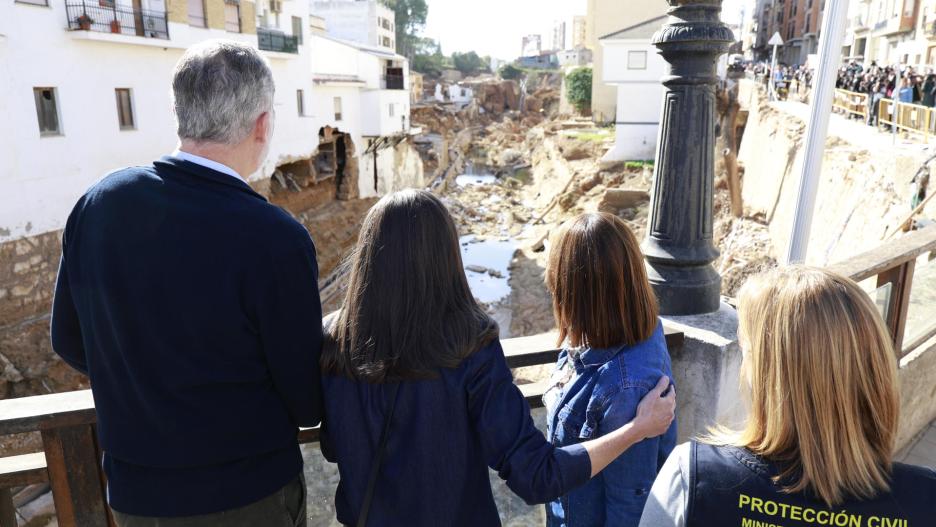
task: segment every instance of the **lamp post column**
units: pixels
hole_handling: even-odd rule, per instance
[[[653,42],[669,65],[668,75],[661,80],[665,88],[655,162],[651,212],[648,222],[647,238],[643,244],[650,280],[660,302],[661,313],[667,315],[687,315],[707,313],[719,310],[721,278],[711,264],[719,254],[713,243],[713,191],[714,167],[716,62],[734,40],[733,32],[720,20],[722,0],[666,0],[670,6],[668,22],[653,36]]]

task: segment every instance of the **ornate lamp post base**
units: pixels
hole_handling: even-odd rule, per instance
[[[652,204],[644,248],[650,281],[659,299],[661,313],[665,315],[689,315],[713,312],[719,309],[721,279],[711,264],[719,254],[713,243],[712,221],[714,164],[716,62],[735,38],[731,30],[720,21],[721,0],[667,0],[670,6],[668,23],[653,37],[653,42],[669,65],[669,74],[662,80],[665,90],[656,156]]]

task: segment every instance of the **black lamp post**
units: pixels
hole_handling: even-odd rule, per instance
[[[644,249],[650,281],[660,301],[661,313],[667,315],[687,315],[713,312],[719,309],[721,278],[711,264],[719,254],[713,243],[713,183],[714,163],[716,62],[734,40],[732,31],[720,21],[722,0],[668,0],[670,20],[653,36],[653,42],[669,65],[668,74],[662,81],[665,89],[656,155],[651,209]]]

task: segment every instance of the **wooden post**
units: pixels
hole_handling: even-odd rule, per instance
[[[110,527],[110,519],[104,490],[102,486],[101,463],[97,448],[93,425],[79,425],[79,426],[45,429],[41,431],[51,487],[55,504],[58,523],[59,527]]]
[[[878,275],[877,284],[879,288],[889,283],[892,287],[887,304],[885,321],[891,333],[896,353],[898,358],[902,357],[903,353],[902,347],[905,331],[912,283],[916,260],[912,259],[900,265],[887,270]]]
[[[16,513],[12,499],[12,493],[10,488],[2,488],[0,491],[0,527],[17,527]]]

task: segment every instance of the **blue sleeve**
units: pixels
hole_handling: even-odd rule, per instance
[[[484,456],[488,465],[497,472],[511,490],[529,504],[546,503],[587,482],[591,474],[591,463],[585,448],[577,444],[561,448],[553,447],[535,426],[528,405],[521,392],[514,383],[500,344],[497,340],[470,358],[467,385],[470,416],[481,441]]]
[[[73,298],[66,265],[66,239],[71,229],[71,225],[74,212],[67,223],[62,242],[62,254],[55,288],[52,308],[50,337],[53,349],[67,364],[86,375],[88,374],[87,360],[77,311]]]
[[[661,465],[661,458],[664,462],[674,445],[676,427],[675,422],[665,434],[659,437],[647,439],[632,446],[602,471],[601,476],[604,484],[606,525],[635,525],[639,522],[647,497]],[[624,389],[612,398],[603,414],[598,429],[600,437],[634,420],[639,402],[649,391],[651,387],[630,387]]]
[[[320,423],[323,412],[322,393],[319,363],[323,340],[321,307],[318,286],[318,270],[314,244],[303,228],[301,237],[292,239],[292,243],[280,254],[270,254],[270,268],[256,278],[252,309],[272,382],[297,427],[313,427]]]

